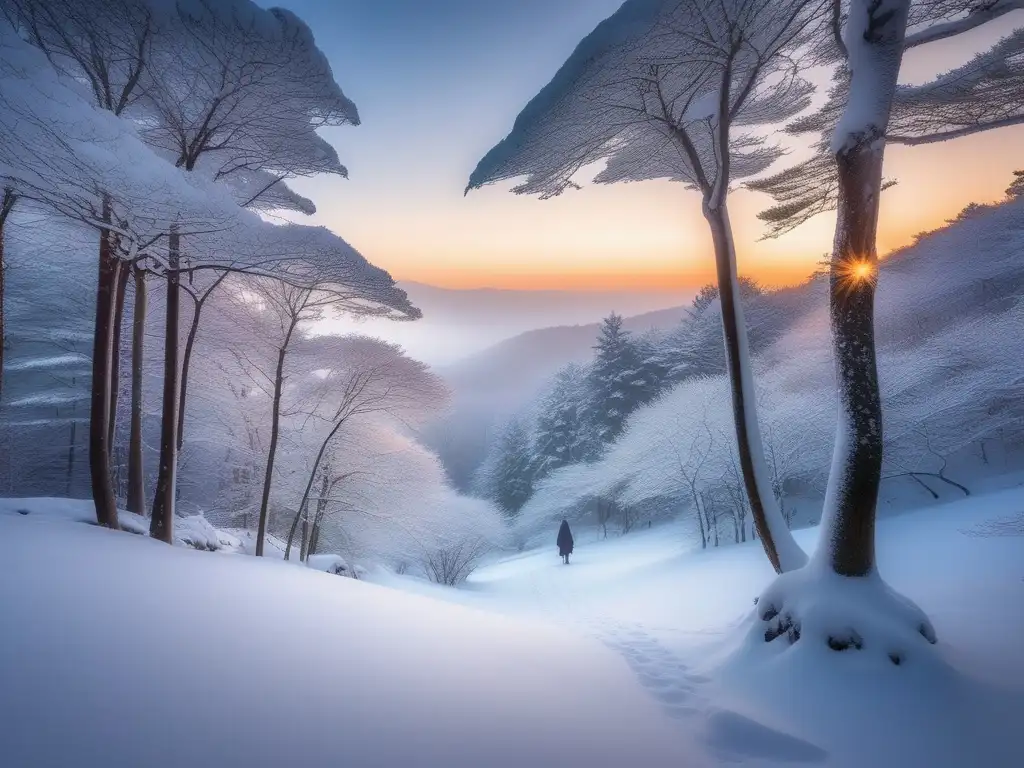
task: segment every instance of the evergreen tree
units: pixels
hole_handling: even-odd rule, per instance
[[[623,318],[613,312],[603,322],[595,348],[596,356],[590,376],[590,419],[601,441],[608,443],[614,440],[622,432],[626,418],[644,399],[649,388],[642,369],[642,363],[637,346],[622,326]]]
[[[689,315],[678,326],[667,333],[659,344],[659,363],[665,368],[663,390],[694,376],[722,375],[726,373],[720,314],[716,307],[719,291],[715,284],[707,284],[701,288],[693,300]],[[749,340],[752,349],[760,348],[765,342],[755,323],[750,322],[758,317],[758,298],[764,295],[764,289],[752,278],[739,276],[739,294],[747,314]]]
[[[533,460],[529,431],[521,418],[513,416],[499,431],[478,473],[475,490],[484,497],[492,501],[510,518],[515,517],[533,493]]]
[[[1018,170],[1013,172],[1015,178],[1006,191],[1007,198],[1015,199],[1024,196],[1024,170]]]
[[[599,444],[592,424],[588,418],[587,407],[587,375],[583,368],[574,364],[568,364],[556,374],[553,385],[540,402],[534,437],[534,459],[535,477],[539,479],[560,467],[596,458]]]
[[[666,359],[663,334],[652,330],[639,337],[636,342],[636,347],[640,360],[640,374],[639,381],[643,382],[637,407],[651,402],[671,386],[668,376],[672,361]]]

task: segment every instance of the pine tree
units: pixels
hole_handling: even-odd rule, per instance
[[[534,455],[533,462],[536,479],[541,478],[560,467],[596,458],[598,451],[598,441],[587,412],[587,375],[582,367],[570,363],[556,374],[552,387],[540,402],[534,436]]]
[[[1006,195],[1008,198],[1015,199],[1024,196],[1024,170],[1013,171],[1014,179],[1006,191]]]
[[[640,362],[640,375],[639,379],[642,383],[639,400],[635,407],[647,404],[656,398],[671,386],[668,375],[672,363],[664,356],[663,335],[652,330],[639,337],[636,342],[636,347]]]
[[[688,316],[675,328],[666,333],[659,344],[660,364],[665,368],[663,390],[692,377],[726,374],[726,366],[721,327],[720,311],[715,307],[719,296],[718,286],[708,283],[700,289],[694,298]],[[758,317],[758,298],[766,293],[755,280],[741,275],[738,279],[739,285],[739,294],[747,314],[749,340],[752,350],[764,345],[768,341],[752,321]]]
[[[626,418],[644,399],[649,386],[645,380],[639,352],[629,333],[622,328],[623,318],[613,312],[603,322],[595,348],[596,356],[590,376],[590,417],[600,439],[605,443],[611,442],[622,432]]]
[[[492,501],[510,518],[515,517],[532,495],[534,467],[529,431],[521,418],[513,417],[499,431],[497,438],[491,445],[486,458],[479,471],[476,482],[477,493]]]

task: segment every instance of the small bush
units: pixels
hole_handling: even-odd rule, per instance
[[[423,559],[423,566],[431,581],[449,586],[457,586],[465,581],[475,569],[480,559],[490,549],[484,537],[467,536],[426,553]]]

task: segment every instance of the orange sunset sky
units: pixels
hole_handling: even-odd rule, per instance
[[[330,130],[326,135],[350,169],[350,179],[300,179],[296,189],[314,199],[320,209],[312,221],[329,227],[398,279],[456,288],[680,290],[697,286],[713,279],[709,237],[697,194],[669,181],[585,187],[548,201],[511,195],[508,183],[462,195],[468,175],[481,156],[507,133],[522,106],[553,74],[581,37],[618,6],[618,0],[569,3],[549,29],[530,28],[530,56],[523,57],[524,38],[517,34],[424,43],[424,36],[371,15],[344,18],[327,2],[296,0],[288,5],[309,21],[345,90],[359,105],[364,125]],[[1015,169],[1023,167],[1024,126],[928,146],[887,148],[886,174],[900,183],[883,194],[879,241],[881,255],[910,242],[915,233],[938,227],[970,202],[992,202],[1002,197]],[[773,287],[803,280],[831,246],[834,216],[823,215],[778,240],[760,240],[765,230],[755,215],[770,201],[765,197],[739,188],[729,198],[741,271]],[[957,65],[1024,22],[1024,13],[1017,12],[970,34],[909,53],[900,80],[917,83]],[[366,51],[331,45],[343,30],[366,42]],[[487,18],[477,20],[514,30],[519,17]],[[364,67],[367,55],[387,59],[385,71]],[[802,157],[803,148],[788,139],[792,154],[775,167]]]

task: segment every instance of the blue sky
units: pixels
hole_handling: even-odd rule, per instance
[[[581,37],[619,5],[620,0],[396,0],[286,0],[283,4],[308,22],[344,90],[358,105],[364,124],[360,129],[338,131],[337,142],[353,178],[377,188],[391,188],[394,179],[405,177],[411,191],[460,193],[477,158],[506,133],[521,106],[544,85]]]

